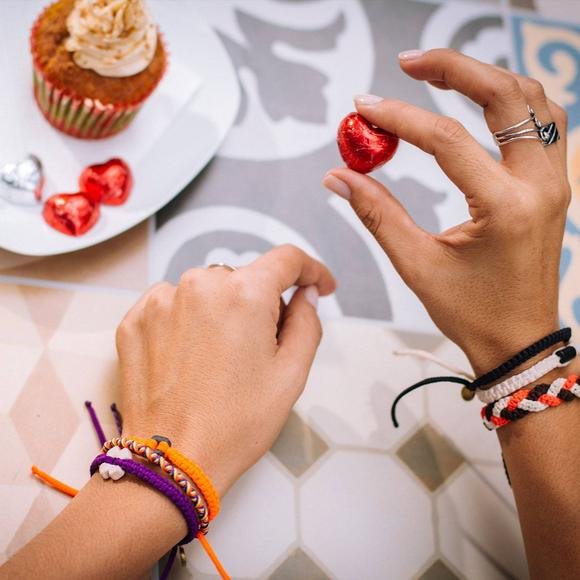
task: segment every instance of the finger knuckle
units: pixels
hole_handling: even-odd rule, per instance
[[[535,192],[523,192],[519,195],[514,195],[509,201],[509,209],[510,219],[506,224],[500,223],[497,227],[505,228],[505,234],[509,237],[525,237],[535,228],[540,214],[544,211],[533,194]]]
[[[383,217],[380,211],[375,207],[371,205],[364,207],[359,210],[360,219],[363,224],[375,238],[379,238],[381,234]]]
[[[253,309],[262,303],[262,298],[260,293],[253,281],[243,276],[237,276],[231,275],[228,280],[228,294],[230,303],[234,306],[241,307],[245,309]]]
[[[467,135],[467,132],[463,125],[457,120],[451,117],[440,117],[435,124],[435,135],[438,140],[449,145],[453,145],[464,141]]]
[[[289,243],[278,246],[280,253],[290,258],[296,258],[302,256],[303,253],[301,249],[294,245]]]
[[[537,80],[532,78],[526,77],[521,82],[523,91],[529,101],[534,102],[541,102],[546,100],[546,96],[544,87],[542,83]]]
[[[181,276],[179,282],[179,287],[181,288],[190,289],[198,285],[205,271],[201,269],[197,268],[191,268],[184,272]]]
[[[506,73],[500,73],[493,82],[491,91],[493,97],[502,101],[513,101],[521,99],[523,95],[520,85],[517,79]]]
[[[453,58],[459,55],[458,51],[452,48],[441,48],[437,49],[433,49],[435,50],[432,52],[436,52],[438,57],[439,56],[446,58]]]
[[[160,291],[156,290],[149,295],[145,304],[145,308],[144,308],[146,316],[155,315],[166,307],[167,303],[167,298],[165,293]]]
[[[129,344],[135,334],[135,330],[136,326],[133,319],[128,314],[121,322],[117,327],[115,335],[115,339],[117,350],[120,351],[123,349],[125,345]]]

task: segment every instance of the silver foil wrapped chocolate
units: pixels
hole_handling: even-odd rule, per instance
[[[6,163],[0,166],[0,197],[11,203],[22,205],[34,205],[40,203],[42,198],[42,191],[44,183],[44,176],[43,167],[41,161],[35,155],[29,155],[18,162],[14,163]]]

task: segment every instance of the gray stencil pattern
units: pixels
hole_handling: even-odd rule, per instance
[[[224,34],[220,35],[236,68],[248,67],[255,73],[262,103],[271,119],[276,121],[289,116],[306,122],[319,123],[324,122],[326,116],[327,104],[323,94],[323,89],[328,80],[325,75],[313,67],[280,58],[272,51],[273,42],[283,42],[292,47],[313,51],[329,50],[336,46],[337,37],[343,32],[345,24],[344,15],[340,14],[330,26],[316,31],[300,31],[273,25],[236,9],[236,19],[249,44],[246,48]],[[248,96],[242,86],[242,99],[236,123],[240,122],[245,116]]]
[[[157,215],[157,228],[162,228],[183,211],[211,206],[234,206],[250,209],[280,220],[305,238],[341,281],[336,297],[344,315],[386,320],[393,319],[392,304],[379,265],[358,232],[328,204],[329,195],[320,184],[325,171],[341,163],[334,140],[317,150],[297,157],[260,161],[217,156],[193,182]],[[324,123],[326,116],[326,100],[323,92],[328,78],[313,62],[312,66],[283,59],[272,48],[277,42],[315,54],[333,49],[350,23],[342,12],[325,27],[311,30],[297,30],[279,25],[245,12],[242,5],[235,8],[235,19],[245,39],[244,45],[221,31],[220,35],[237,70],[251,70],[255,76],[261,105],[273,122],[288,118],[309,123]],[[410,101],[419,106],[436,111],[436,106],[425,86],[401,74],[396,56],[398,52],[419,45],[420,35],[429,19],[438,8],[438,4],[392,0],[367,0],[361,4],[371,32],[375,58],[375,65],[371,88],[373,93]],[[237,253],[266,251],[269,247],[257,231],[255,236],[216,231],[214,235],[192,240],[175,253],[165,274],[168,280],[175,281],[186,268],[200,265],[211,246],[226,247]],[[411,177],[394,180],[379,172],[376,176],[400,199],[420,226],[430,231],[440,231],[441,226],[436,210],[448,193],[429,188]],[[458,31],[453,40],[455,49],[470,40],[484,28],[502,25],[498,18],[478,19]],[[244,93],[237,121],[238,125],[246,117],[248,108],[248,94]]]

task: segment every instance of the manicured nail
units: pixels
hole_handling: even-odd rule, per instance
[[[348,201],[351,197],[351,191],[348,184],[331,174],[327,174],[324,178],[322,184],[328,189],[334,193]]]
[[[425,50],[412,49],[414,50],[408,50],[401,52],[400,52],[398,56],[399,60],[407,61],[414,60],[419,58],[425,54]]]
[[[384,100],[382,97],[370,94],[358,94],[354,96],[354,100],[356,104],[366,106],[372,106],[377,104]]]
[[[319,295],[318,289],[316,286],[312,285],[307,287],[304,292],[304,295],[307,301],[317,310]]]

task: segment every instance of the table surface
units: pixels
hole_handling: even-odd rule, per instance
[[[243,96],[236,123],[220,152],[202,174],[153,219],[106,243],[74,254],[38,259],[0,251],[0,438],[13,454],[0,470],[0,562],[40,531],[68,501],[30,477],[32,462],[72,485],[82,486],[98,445],[82,402],[92,400],[110,435],[115,429],[107,407],[117,398],[117,376],[113,336],[118,321],[144,288],[161,279],[176,281],[183,269],[219,261],[242,264],[278,243],[293,242],[327,262],[342,283],[335,297],[322,301],[325,335],[306,390],[273,449],[239,483],[224,500],[223,512],[211,532],[214,546],[233,577],[250,579],[521,578],[527,575],[515,506],[503,472],[497,438],[480,427],[477,404],[463,402],[455,385],[440,385],[410,395],[400,406],[401,429],[395,430],[388,420],[388,407],[402,387],[440,371],[432,364],[393,355],[394,348],[423,348],[463,367],[467,364],[461,352],[437,333],[420,305],[404,286],[342,200],[330,196],[319,183],[326,170],[340,164],[333,135],[340,118],[352,108],[351,94],[369,92],[400,98],[461,119],[488,149],[494,148],[478,110],[461,98],[404,78],[398,70],[396,54],[403,49],[448,46],[541,79],[550,97],[566,106],[570,117],[569,166],[574,195],[565,238],[562,265],[561,315],[564,325],[580,327],[580,24],[580,4],[574,0],[515,0],[507,1],[319,0],[292,3],[269,0],[199,0],[195,1],[219,33],[236,67]],[[422,226],[436,232],[465,218],[462,195],[447,181],[429,157],[403,143],[395,159],[376,175],[399,197]],[[198,547],[192,546],[186,568],[175,567],[173,577],[214,578],[212,567]],[[253,533],[240,533],[251,518]]]

